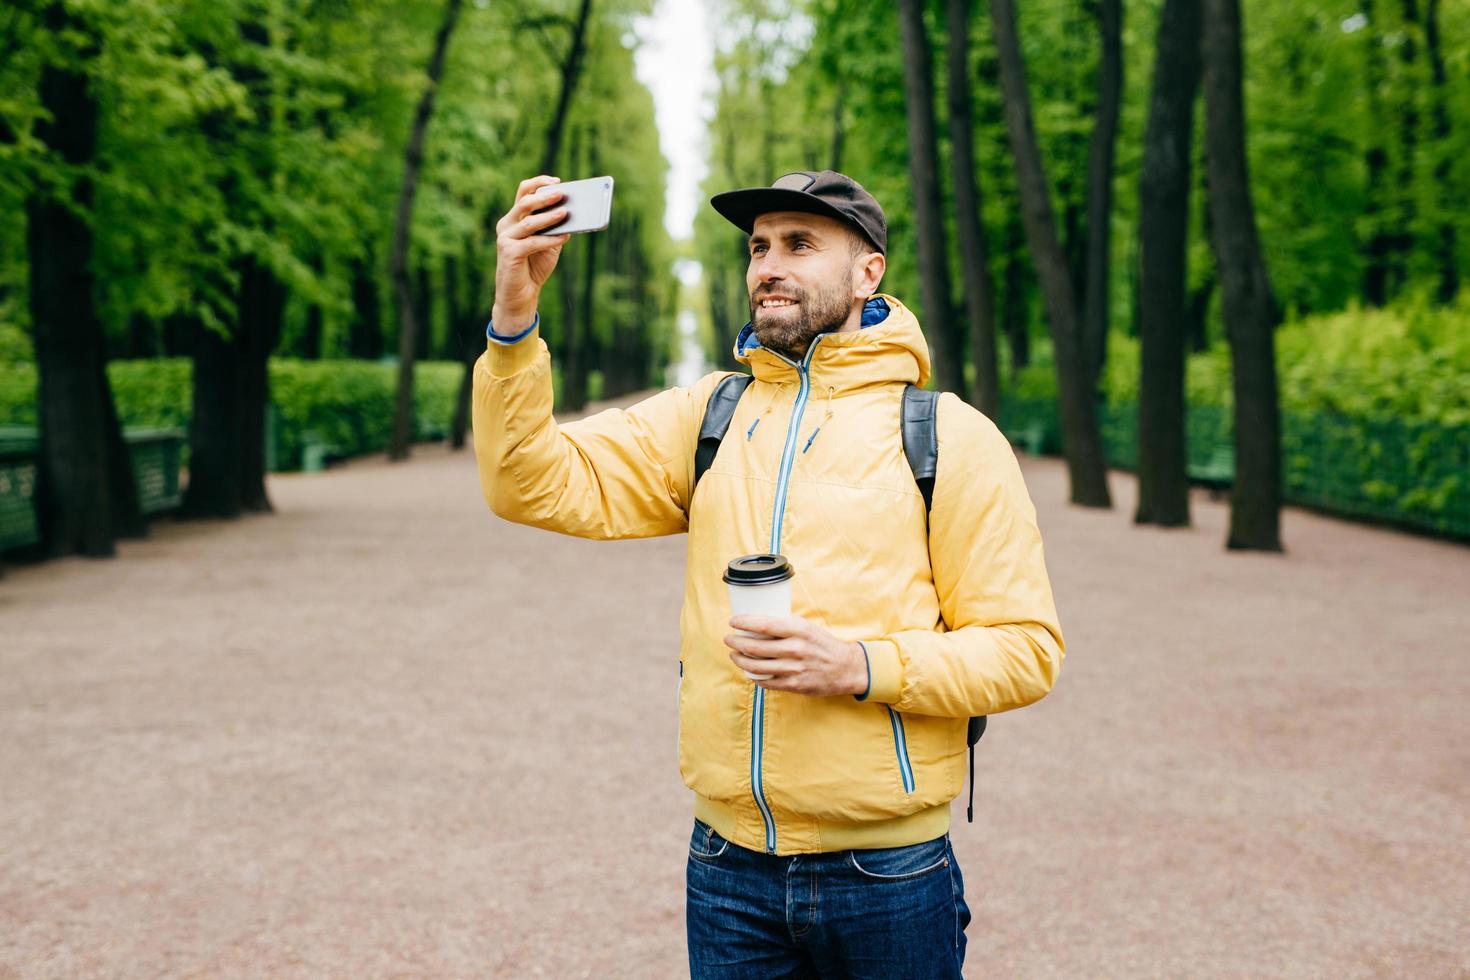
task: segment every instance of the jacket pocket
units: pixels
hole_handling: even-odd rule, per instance
[[[888,713],[893,735],[894,748],[897,756],[903,790],[905,794],[913,794],[915,787],[914,775],[909,757],[903,720],[900,713],[885,705]]]

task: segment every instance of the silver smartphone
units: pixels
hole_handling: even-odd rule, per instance
[[[611,176],[597,177],[546,185],[562,192],[566,197],[546,208],[538,209],[535,213],[562,207],[568,208],[567,218],[538,232],[543,235],[576,234],[605,230],[609,223],[614,181]]]

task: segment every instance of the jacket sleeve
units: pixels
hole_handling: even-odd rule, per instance
[[[870,687],[867,697],[916,714],[955,717],[994,714],[1033,703],[1047,694],[1058,676],[1065,650],[1046,568],[1035,512],[1010,443],[989,419],[951,394],[944,394],[938,416],[939,461],[930,517],[929,545],[934,582],[946,631],[911,630],[864,642],[869,657]]]
[[[618,539],[666,535],[685,531],[695,444],[705,404],[718,374],[707,377],[691,388],[670,388],[624,410],[612,409],[563,425],[553,418],[553,392],[549,350],[537,330],[511,345],[490,340],[473,370],[473,426],[475,450],[483,493],[493,512],[509,521],[585,538]]]

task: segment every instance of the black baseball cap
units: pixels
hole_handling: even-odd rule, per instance
[[[751,234],[756,218],[763,214],[778,211],[792,211],[825,215],[847,223],[863,234],[878,252],[886,255],[887,233],[885,216],[877,201],[858,182],[843,174],[830,170],[812,172],[798,171],[781,176],[769,187],[748,188],[720,193],[710,198],[710,204],[720,214],[747,234]]]

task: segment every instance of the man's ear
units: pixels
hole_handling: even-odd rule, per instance
[[[865,255],[857,270],[855,285],[855,295],[859,298],[866,300],[876,293],[886,268],[886,259],[881,253],[871,252]]]

